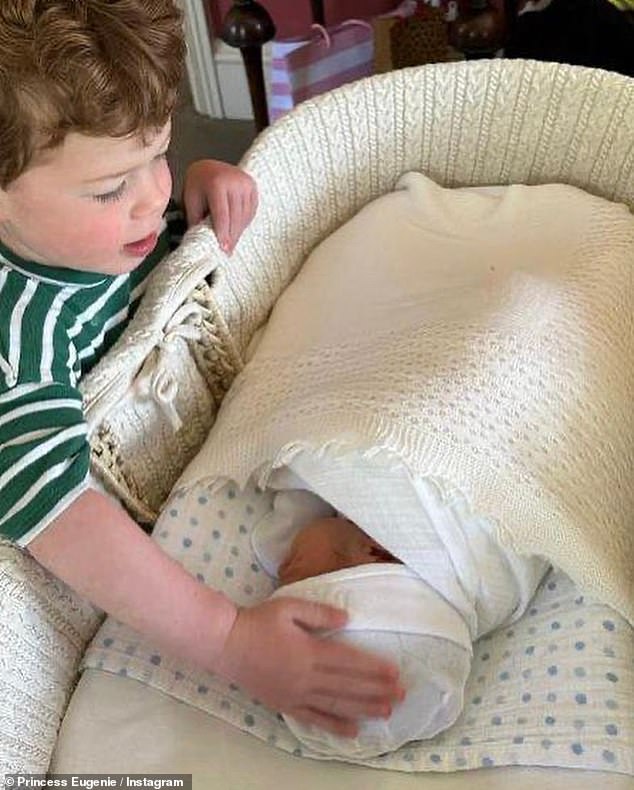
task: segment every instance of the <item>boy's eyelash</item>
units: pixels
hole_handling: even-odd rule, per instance
[[[107,193],[102,194],[94,195],[94,199],[101,203],[106,203],[113,202],[121,198],[125,190],[126,186],[125,180],[121,185],[114,190]]]
[[[107,193],[92,196],[95,200],[101,203],[106,203],[113,202],[121,198],[126,188],[126,182],[124,181],[121,185],[114,190]],[[167,158],[167,149],[159,154],[155,157],[155,160],[161,160]]]

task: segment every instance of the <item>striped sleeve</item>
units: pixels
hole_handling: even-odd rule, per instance
[[[24,546],[66,508],[88,486],[89,448],[81,394],[75,386],[76,377],[70,364],[68,339],[59,318],[65,302],[73,291],[65,288],[52,288],[5,269],[0,271],[0,534]]]
[[[22,545],[26,545],[70,504],[88,486],[89,448],[80,392],[69,384],[20,384],[0,394],[0,534]]]

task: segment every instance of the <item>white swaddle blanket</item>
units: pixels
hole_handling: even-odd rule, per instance
[[[274,471],[269,480],[270,487],[281,491],[275,495],[273,509],[254,529],[252,544],[260,564],[274,576],[296,533],[314,519],[335,514],[330,502],[344,503],[343,513],[371,533],[388,534],[392,523],[410,523],[410,532],[416,536],[416,552],[401,544],[393,553],[406,563],[359,566],[299,581],[279,588],[276,594],[296,596],[339,606],[349,612],[349,623],[333,637],[385,656],[397,665],[407,696],[387,720],[369,720],[362,722],[356,739],[341,738],[284,717],[297,738],[312,751],[345,758],[368,758],[396,749],[408,741],[430,738],[452,725],[462,710],[464,687],[471,667],[472,641],[522,615],[548,565],[537,558],[521,558],[498,543],[487,520],[471,513],[459,491],[441,498],[434,484],[423,480],[412,481],[404,468],[394,463],[381,466],[376,455],[370,464],[361,454],[327,454],[316,460],[307,453],[298,453],[288,466]]]
[[[286,595],[338,606],[349,613],[349,621],[341,631],[324,637],[344,641],[366,651],[384,656],[398,667],[400,681],[406,690],[405,700],[395,706],[390,718],[362,720],[355,738],[343,738],[285,716],[285,721],[303,746],[314,752],[345,759],[366,759],[390,752],[411,741],[431,738],[454,723],[463,709],[465,684],[471,668],[472,649],[467,628],[458,614],[414,573],[402,565],[381,563],[364,565],[311,578],[278,588],[274,595]]]

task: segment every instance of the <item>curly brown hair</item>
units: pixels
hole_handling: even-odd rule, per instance
[[[122,137],[151,134],[165,125],[173,109],[183,69],[185,49],[181,13],[172,0],[0,0],[0,185],[3,189],[26,170],[37,154],[60,145],[68,133],[77,132],[92,136]]]

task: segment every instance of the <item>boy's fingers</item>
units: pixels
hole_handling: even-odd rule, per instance
[[[405,692],[399,681],[398,668],[384,658],[333,640],[319,641],[315,667],[320,673],[319,683],[323,691],[340,696],[344,699],[354,699],[380,703],[403,700],[405,696]]]
[[[243,203],[241,193],[233,191],[228,194],[229,212],[229,227],[228,231],[231,250],[234,248],[239,238],[244,227]]]
[[[361,671],[355,674],[347,672],[331,671],[318,665],[313,668],[318,673],[311,682],[313,693],[326,694],[344,699],[361,701],[365,703],[382,703],[402,700],[404,692],[397,678],[390,675],[390,664],[385,670],[363,674]]]
[[[230,232],[230,208],[227,193],[218,191],[212,194],[210,210],[214,232],[221,247],[226,253],[231,249],[229,230]]]
[[[356,698],[318,691],[307,696],[306,703],[312,708],[338,717],[351,719],[366,718],[388,718],[392,712],[392,706],[389,700]]]
[[[363,678],[340,675],[331,675],[327,677],[323,673],[314,679],[307,693],[307,702],[315,707],[342,715],[357,717],[361,715],[375,717],[389,716],[393,705],[403,701],[405,694],[404,689],[395,681],[385,681],[378,678]]]
[[[247,194],[242,196],[242,231],[246,229],[252,220],[254,215],[252,207],[251,195]]]
[[[257,192],[253,190],[246,191],[242,191],[231,194],[229,198],[230,205],[231,227],[230,231],[231,237],[231,246],[232,250],[238,242],[242,234],[254,217],[257,206]]]

